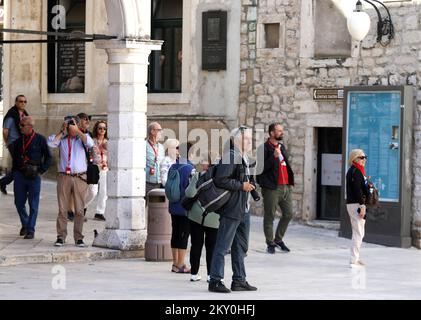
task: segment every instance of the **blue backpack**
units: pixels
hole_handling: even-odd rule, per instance
[[[180,172],[179,172],[182,168],[186,166],[186,164],[184,165],[172,165],[169,170],[166,184],[165,185],[165,194],[171,204],[172,203],[179,202],[181,199],[181,195]]]

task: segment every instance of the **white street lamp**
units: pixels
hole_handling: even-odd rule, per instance
[[[347,24],[348,30],[352,38],[358,41],[363,40],[368,33],[370,28],[370,18],[368,14],[362,10],[362,5],[360,1],[358,1],[356,6],[356,10],[355,10],[348,16],[347,20]]]
[[[362,0],[373,6],[376,12],[378,17],[377,28],[377,42],[384,46],[388,45],[394,37],[394,28],[389,10],[383,3],[378,0]],[[360,41],[363,40],[368,33],[370,28],[370,18],[368,14],[362,10],[362,4],[360,0],[358,0],[356,4],[356,8],[347,18],[347,24],[348,30],[354,40]],[[378,4],[385,9],[387,13],[387,17],[383,19],[380,11],[374,3]],[[387,36],[387,40],[383,42],[383,36]]]

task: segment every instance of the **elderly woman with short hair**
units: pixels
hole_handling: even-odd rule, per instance
[[[363,267],[364,263],[360,259],[360,249],[364,235],[366,208],[365,204],[368,196],[367,177],[365,171],[365,166],[367,159],[367,157],[362,149],[355,149],[350,152],[348,163],[350,167],[347,172],[346,177],[346,193],[347,197],[346,201],[347,205],[347,209],[350,219],[352,230],[351,260],[349,265],[352,267]]]

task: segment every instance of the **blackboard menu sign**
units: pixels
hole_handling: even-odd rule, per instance
[[[202,70],[216,71],[221,70],[226,70],[227,42],[227,11],[208,11],[202,13]]]

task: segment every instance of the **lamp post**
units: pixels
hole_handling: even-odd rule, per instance
[[[381,2],[377,0],[362,0],[373,6],[376,11],[378,17],[377,28],[377,37],[376,41],[384,46],[388,45],[394,36],[394,27],[391,18],[390,12],[386,6]],[[367,34],[370,28],[370,19],[367,13],[363,11],[362,4],[360,0],[356,1],[356,9],[348,16],[347,21],[347,26],[352,38],[358,41],[362,41]],[[383,18],[379,9],[374,3],[378,3],[385,9],[387,13],[387,17]],[[387,36],[387,40],[383,41],[383,36]]]

